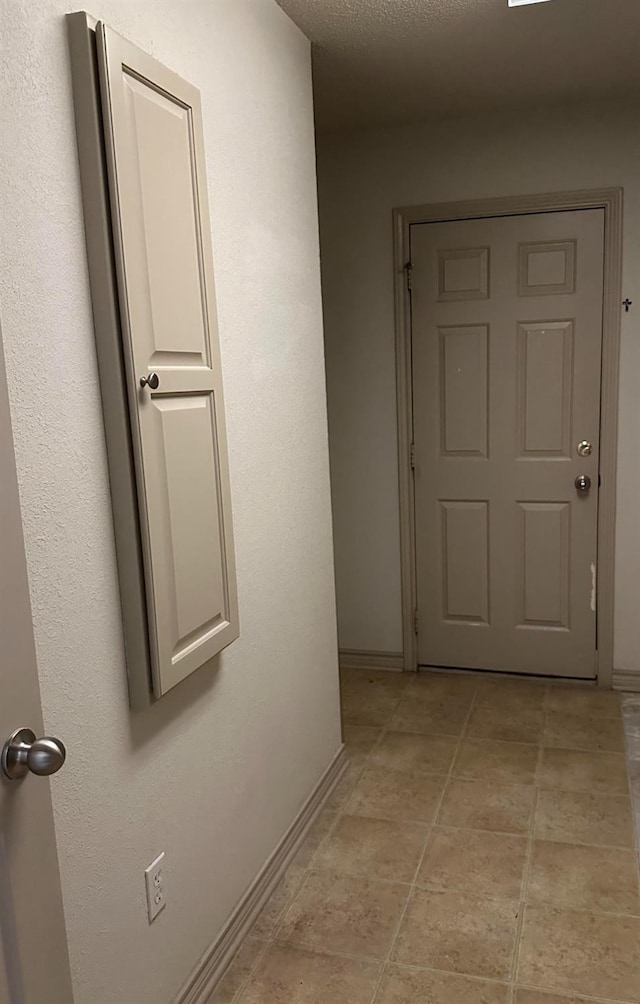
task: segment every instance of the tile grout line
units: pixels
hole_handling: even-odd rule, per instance
[[[521,913],[514,953],[514,963],[512,987],[513,1001],[518,987],[518,971],[524,924],[524,916],[528,900],[529,883],[531,878],[533,850],[535,841],[536,823],[539,795],[542,789],[540,785],[540,774],[545,748],[553,749],[557,747],[545,745],[546,726],[549,714],[553,712],[547,707],[545,694],[544,719],[540,740],[535,779],[535,801],[529,831],[529,850],[523,878],[521,901]],[[623,917],[637,917],[637,914],[598,910],[576,907],[564,907],[572,912],[597,913],[601,915]],[[599,1004],[611,1001],[611,1004],[626,1004],[622,999],[604,998],[592,998],[583,994],[585,1001],[593,1000]],[[628,851],[628,848],[620,848],[609,845],[600,845],[578,844],[578,846],[602,846],[602,849]],[[519,985],[540,992],[541,988],[524,983]],[[628,757],[625,757],[626,772],[630,787],[630,773],[628,767]],[[640,879],[640,859],[636,863]],[[546,906],[554,906],[551,900]],[[547,695],[551,688],[547,685]],[[633,798],[630,803],[633,807]],[[599,753],[604,751],[593,751]],[[627,797],[619,795],[616,797]]]
[[[353,727],[378,728],[379,735],[363,758],[362,762],[349,791],[336,811],[336,817],[327,833],[313,853],[306,870],[307,872],[313,869],[313,862],[333,834],[339,821],[346,813],[346,808],[350,801],[356,788],[360,782],[365,771],[369,765],[370,758],[373,752],[382,742],[389,730],[389,723],[402,700],[404,693],[408,687],[409,680],[400,690],[400,694],[388,714],[386,720],[378,725],[358,726],[353,723],[343,723]],[[289,906],[284,911],[288,912]]]
[[[432,834],[435,828],[445,794],[451,779],[454,765],[464,738],[473,709],[478,688],[478,683],[476,680],[474,687],[467,714],[455,747],[443,787],[434,809],[430,825],[428,824],[424,845],[416,867],[407,898],[395,928],[386,958],[382,962],[381,972],[373,993],[370,1004],[375,1004],[387,969],[392,959],[400,932],[417,887],[416,882],[422,866]],[[412,685],[416,685],[418,677],[417,676]]]
[[[242,999],[259,965],[270,948],[279,943],[286,944],[288,942],[278,942],[278,934],[286,917],[302,891],[317,857],[336,829],[366,768],[370,765],[373,752],[380,746],[388,733],[394,731],[391,727],[392,720],[407,692],[417,685],[418,676],[406,682],[400,689],[399,695],[380,726],[354,722],[345,722],[344,725],[362,728],[379,728],[379,735],[363,759],[362,765],[355,777],[350,791],[336,811],[336,817],[329,829],[314,851],[295,891],[284,907],[281,915],[272,933],[265,941],[265,945],[247,978],[232,999],[232,1004],[242,1004]],[[383,960],[375,959],[381,966],[380,975],[375,987],[372,999],[372,1004],[375,1000],[384,975],[387,964],[390,960],[403,920],[416,887],[415,883],[450,780],[453,775],[453,769],[475,702],[478,685],[476,681],[468,712],[458,737],[447,734],[437,734],[442,738],[457,739],[449,768],[446,773],[432,774],[425,772],[425,776],[444,777],[443,788],[434,808],[432,820],[425,828],[425,840],[422,852],[411,883],[399,883],[395,880],[388,880],[392,884],[406,884],[409,888],[406,902],[401,914],[393,936],[387,958]],[[363,956],[344,956],[361,960]],[[427,733],[407,733],[422,735]]]
[[[630,802],[635,849],[635,856],[636,872],[638,887],[638,892],[640,896],[640,833],[638,829],[638,812],[640,812],[640,808],[634,795],[631,773],[631,763],[636,761],[631,755],[631,749],[630,736],[628,726],[628,719],[632,717],[625,715],[625,706],[621,696],[621,710],[623,725],[625,752],[625,759],[627,771],[627,779]]]
[[[531,876],[536,827],[536,821],[539,799],[542,761],[546,747],[545,740],[546,730],[549,714],[558,713],[549,708],[547,703],[550,687],[546,685],[543,706],[543,721],[538,746],[538,755],[534,779],[535,796],[528,834],[528,846],[523,875],[520,902],[520,913],[515,937],[512,967],[512,991],[514,998],[517,986],[520,954],[529,887]]]
[[[391,941],[390,948],[386,959],[378,960],[380,967],[380,972],[375,984],[369,1004],[374,1004],[383,980],[388,960],[392,952],[403,919],[412,894],[412,885],[410,885],[405,904]],[[403,687],[400,697],[385,722],[380,735],[365,759],[369,762],[372,752],[381,745],[385,737],[391,730],[390,725],[407,691],[415,687],[417,680],[417,675]],[[432,828],[426,826],[425,848]]]
[[[335,818],[327,832],[313,852],[304,870],[300,881],[295,891],[284,907],[276,925],[268,938],[264,939],[264,946],[258,956],[247,977],[233,996],[231,1004],[242,1004],[242,999],[266,954],[277,943],[277,935],[287,915],[301,892],[312,869],[314,860],[322,848],[331,836],[344,812],[345,807],[350,799],[352,793],[364,773],[369,755],[368,753],[363,759],[362,767],[356,774],[351,791],[342,804],[337,809]],[[387,723],[395,712],[408,685],[408,681],[400,690],[400,694],[388,717]],[[370,752],[380,743],[389,726],[383,722],[380,726],[380,734],[374,743]],[[332,811],[322,808],[320,815],[325,811]],[[371,727],[376,728],[376,726],[357,726],[361,727]],[[249,931],[247,938],[252,937]]]
[[[231,1004],[237,1003],[241,1004],[241,999],[248,987],[254,975],[270,947],[270,943],[265,941],[255,960],[251,966],[247,975],[234,994],[231,1000]],[[246,944],[250,937],[249,934],[242,945]],[[232,967],[229,967],[228,973]]]
[[[523,989],[547,996],[551,995],[556,997],[560,1000],[572,1004],[576,1000],[574,992],[570,990],[564,990],[558,991],[547,987],[541,988],[528,983],[522,983],[518,985],[518,989]],[[598,1004],[635,1004],[635,1002],[622,998],[594,997],[588,994],[580,993],[579,998],[580,1002]]]
[[[545,689],[543,701],[543,716],[538,745],[538,752],[533,782],[534,790],[534,797],[527,839],[527,848],[521,882],[519,914],[514,941],[511,968],[511,978],[510,982],[512,999],[515,1002],[520,954],[529,884],[531,875],[539,792],[539,782],[544,750],[544,740],[547,718],[546,700],[548,692],[548,685]]]
[[[415,681],[407,680],[401,688],[397,699],[381,725],[378,737],[363,759],[362,767],[348,795],[339,808],[332,826],[313,854],[308,866],[303,880],[297,892],[287,906],[274,933],[274,941],[283,922],[301,891],[312,868],[314,861],[337,827],[338,823],[346,814],[345,810],[351,800],[352,796],[370,761],[371,753],[381,745],[385,737],[390,730],[390,724],[400,705],[406,692]],[[373,1003],[385,969],[385,963],[382,962],[378,981],[377,981],[371,1001]],[[411,895],[409,891],[407,901]]]
[[[327,832],[313,852],[302,877],[294,893],[286,904],[269,940],[272,945],[278,941],[278,934],[289,912],[301,893],[310,874],[314,869],[314,862],[332,836],[340,821],[345,814],[345,810],[355,789],[359,783],[367,766],[370,755],[381,742],[389,729],[388,724],[395,713],[409,684],[409,680],[400,688],[400,693],[385,721],[378,726],[364,725],[356,726],[361,727],[377,728],[380,730],[380,734],[373,744],[370,751],[364,756],[362,764],[355,774],[349,793],[345,796],[344,800],[337,808],[335,818]],[[356,723],[343,723],[347,725]]]

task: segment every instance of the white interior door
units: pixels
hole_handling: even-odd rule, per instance
[[[587,678],[595,676],[597,531],[602,324],[604,211],[596,209],[412,226],[412,334],[419,664],[427,666],[459,667]],[[581,491],[579,477],[588,478],[589,490]]]
[[[0,771],[0,1004],[70,1004],[72,997],[53,818],[48,777],[28,774],[21,780],[9,780]],[[0,637],[3,641],[0,656],[0,747],[15,729],[26,726],[42,737],[43,728],[24,549],[2,347],[0,337],[0,538],[3,544],[0,565]]]

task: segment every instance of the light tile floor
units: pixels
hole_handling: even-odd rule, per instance
[[[347,773],[212,998],[211,1004],[578,1004],[640,1003],[640,905],[635,828],[640,846],[640,696],[620,695],[586,688],[473,675],[421,674],[417,677],[383,672],[347,671],[341,679],[345,738],[350,761]]]

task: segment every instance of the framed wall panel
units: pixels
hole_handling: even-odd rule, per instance
[[[81,13],[68,16],[77,130],[92,297],[111,485],[130,696],[133,707],[145,706],[212,659],[239,634],[224,408],[206,188],[199,91],[102,24]]]

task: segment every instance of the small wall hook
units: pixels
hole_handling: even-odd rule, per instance
[[[629,309],[633,302],[628,298],[626,298],[626,299],[622,301],[623,305],[625,308],[625,312],[629,312]]]

